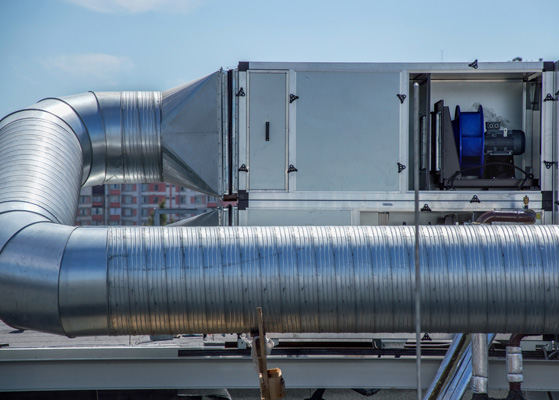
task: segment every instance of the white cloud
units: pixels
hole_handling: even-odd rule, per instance
[[[98,12],[107,13],[129,13],[133,14],[154,11],[176,14],[176,13],[185,14],[194,9],[201,2],[198,0],[63,0],[69,3],[75,4]]]
[[[127,57],[116,56],[107,54],[97,53],[88,53],[84,54],[71,54],[55,56],[42,60],[43,65],[51,69],[55,69],[72,76],[87,79],[103,80],[112,83],[118,77],[134,68],[133,62]]]

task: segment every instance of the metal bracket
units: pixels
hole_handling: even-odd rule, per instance
[[[237,97],[244,97],[245,95],[245,93],[243,87],[241,87],[239,91],[236,94]]]
[[[431,208],[429,207],[427,203],[425,203],[423,207],[420,211],[423,212],[432,212]]]
[[[397,94],[398,99],[399,99],[401,104],[403,104],[407,96],[404,94]]]
[[[428,333],[425,333],[423,337],[422,336],[421,341],[432,341],[432,339]]]
[[[468,64],[468,67],[475,68],[473,69],[478,69],[478,59],[475,59],[473,63]]]
[[[266,339],[263,324],[263,318],[262,307],[257,307],[258,336],[254,338],[254,344],[256,348],[256,356],[258,368],[260,384],[261,394],[261,398],[265,400],[271,400],[270,392],[268,372],[266,356]]]
[[[290,164],[288,169],[287,172],[287,173],[296,172],[299,170],[293,166],[295,165],[291,164]]]
[[[247,209],[249,206],[249,193],[245,190],[239,190],[238,193],[238,210],[242,211]]]
[[[398,169],[398,173],[401,173],[405,168],[406,170],[406,166],[402,164],[399,162],[397,162]]]
[[[470,203],[481,203],[481,202],[477,195],[473,195],[472,200],[471,198]]]
[[[243,172],[248,172],[248,169],[245,164],[243,164],[239,167],[238,171]]]
[[[289,99],[290,99],[289,102],[292,103],[296,100],[299,99],[299,96],[292,94],[290,94]]]
[[[547,93],[547,94],[543,101],[545,102],[550,101],[557,101],[557,98],[554,97],[550,94],[552,93]]]
[[[553,165],[557,164],[557,161],[545,161],[544,159],[543,163],[545,164],[546,169],[550,169]]]

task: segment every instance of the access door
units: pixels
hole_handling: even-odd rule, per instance
[[[249,119],[248,133],[249,139],[249,190],[286,190],[287,178],[287,156],[286,152],[287,146],[287,72],[264,71],[249,71]]]

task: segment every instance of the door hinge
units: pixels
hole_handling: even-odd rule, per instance
[[[239,91],[236,94],[237,97],[244,97],[245,95],[245,93],[243,87],[241,87]]]
[[[242,164],[238,169],[238,171],[243,172],[248,172],[248,169],[245,164]]]
[[[293,164],[290,164],[288,169],[287,172],[288,173],[297,172],[298,170],[299,169],[295,168]]]
[[[401,104],[403,104],[407,96],[404,94],[398,94],[396,95],[400,101]]]
[[[299,99],[299,96],[292,94],[290,94],[289,98],[290,98],[289,102],[292,103],[296,100]]]
[[[399,173],[400,173],[407,168],[406,167],[406,166],[402,164],[399,162],[397,162],[398,172]]]

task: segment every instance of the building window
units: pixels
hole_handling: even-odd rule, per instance
[[[90,199],[89,196],[80,196],[79,199],[79,204],[86,204],[90,202],[89,199]]]
[[[150,215],[150,211],[152,210],[144,208],[141,213],[142,217],[147,217]]]
[[[120,184],[111,184],[110,187],[111,190],[120,190]]]
[[[141,190],[145,192],[149,191],[149,184],[142,184],[141,186]]]
[[[126,184],[125,186],[124,184],[124,190],[127,191],[134,191],[135,189],[135,185],[130,184]]]
[[[191,204],[205,204],[205,196],[201,195],[196,195],[198,196],[192,196],[191,199]]]
[[[160,203],[159,202],[159,198],[158,197],[154,197],[153,199],[153,203],[156,204]]]
[[[149,200],[150,199],[146,196],[143,196],[142,199],[142,203],[144,204],[148,204]]]
[[[103,196],[93,196],[93,200],[92,201],[96,203],[103,202]]]
[[[121,209],[119,208],[110,208],[110,215],[121,215]]]
[[[123,203],[128,204],[132,204],[132,198],[133,200],[132,196],[128,195],[124,196],[123,197]]]
[[[126,216],[133,216],[133,210],[129,208],[123,208],[123,215]]]
[[[180,196],[180,204],[186,204],[186,196]]]
[[[110,222],[109,220],[109,225],[114,226],[120,225],[119,224],[120,221],[112,220]]]
[[[80,208],[79,211],[79,216],[88,216],[88,209],[86,208]]]
[[[116,195],[110,195],[109,197],[109,201],[112,203],[116,203],[120,201],[120,196]]]
[[[92,215],[102,215],[103,213],[103,208],[99,207],[93,207],[92,210]]]

